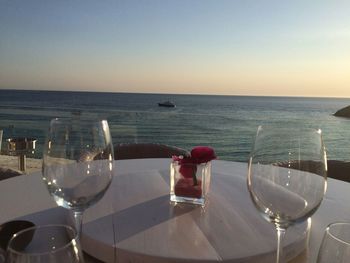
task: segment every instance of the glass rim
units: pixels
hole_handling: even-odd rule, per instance
[[[274,124],[276,125],[270,124],[261,124],[263,125],[258,125],[257,130],[258,134],[261,130],[266,130],[270,132],[281,131],[287,131],[291,130],[293,131],[297,130],[302,131],[312,131],[320,134],[321,136],[322,134],[322,130],[321,128],[311,127],[297,126],[299,127],[287,127],[283,126],[280,124]]]
[[[84,123],[89,123],[87,122],[93,123],[106,122],[108,123],[107,119],[103,118],[92,118],[84,117],[80,118],[68,117],[55,117],[57,118],[52,118],[50,121],[51,125],[53,123],[73,123],[78,121]]]
[[[68,225],[62,224],[48,224],[46,225],[36,225],[22,230],[14,234],[9,241],[6,249],[6,253],[9,251],[14,254],[21,255],[26,254],[30,256],[37,256],[44,255],[50,253],[57,253],[65,249],[73,244],[77,242],[77,233],[75,229]],[[11,243],[20,235],[21,235],[26,232],[35,230],[40,229],[48,228],[52,228],[53,227],[57,227],[67,229],[73,233],[73,237],[65,245],[61,246],[53,251],[39,252],[27,253],[21,252],[15,249],[11,248]]]
[[[171,163],[175,165],[192,166],[204,166],[210,163],[211,163],[211,161],[199,163],[193,162],[187,162],[181,163],[181,161],[176,160],[172,160],[172,162]]]
[[[349,245],[350,245],[350,241],[346,241],[341,238],[340,238],[337,236],[336,236],[330,231],[332,227],[337,226],[344,225],[348,225],[350,228],[350,222],[332,222],[334,223],[330,223],[327,227],[325,231],[329,236],[338,241],[344,244]]]

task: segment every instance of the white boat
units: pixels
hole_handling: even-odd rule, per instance
[[[159,104],[158,105],[158,106],[165,107],[176,107],[176,105],[174,103],[169,100],[166,101],[157,103]]]

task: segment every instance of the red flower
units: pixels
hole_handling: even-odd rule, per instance
[[[198,181],[196,177],[197,167],[197,165],[202,163],[206,163],[214,159],[216,159],[216,156],[214,151],[211,147],[205,146],[196,146],[198,147],[194,147],[191,151],[191,155],[189,156],[173,156],[173,161],[177,161],[180,166],[179,171],[180,173],[186,180],[192,178],[191,182],[192,186],[196,186],[200,187],[200,183]],[[182,181],[180,185],[182,189],[184,187],[190,183],[187,180],[185,186]],[[175,191],[178,186],[176,184]],[[181,190],[182,193],[185,190]],[[192,190],[188,189],[190,190],[188,191],[194,191]]]
[[[213,149],[213,148],[206,146],[196,146],[198,147],[194,147],[191,151],[191,158],[193,162],[198,164],[202,163],[206,163],[217,158]]]
[[[174,156],[172,157],[173,161],[178,161],[179,165],[186,164],[197,164],[204,163],[208,162],[217,158],[213,149],[213,148],[206,146],[197,146],[192,149],[191,152],[190,156]]]

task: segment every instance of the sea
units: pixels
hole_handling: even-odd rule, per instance
[[[213,147],[219,159],[246,162],[248,158],[258,125],[281,125],[285,127],[310,127],[322,130],[323,138],[327,151],[328,159],[350,160],[350,119],[337,117],[333,115],[336,111],[350,104],[350,98],[273,97],[237,96],[157,94],[115,93],[90,92],[46,91],[12,90],[0,90],[0,130],[3,130],[3,152],[6,148],[6,139],[16,137],[28,137],[37,139],[36,149],[32,157],[41,158],[44,143],[50,120],[57,117],[69,117],[79,115],[88,118],[102,118],[108,120],[114,144],[135,142],[140,143],[150,142],[172,145],[190,150],[195,146],[204,145]],[[158,102],[170,100],[176,104],[175,108],[158,107]]]

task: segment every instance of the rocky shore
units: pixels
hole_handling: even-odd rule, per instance
[[[337,111],[334,115],[334,116],[341,117],[350,118],[350,105],[348,106],[343,108]]]
[[[16,156],[0,155],[0,167],[3,168],[7,169],[18,170],[18,157]],[[26,161],[26,169],[27,167],[26,173],[31,173],[36,172],[41,170],[42,165],[42,161],[41,159],[27,158]]]

